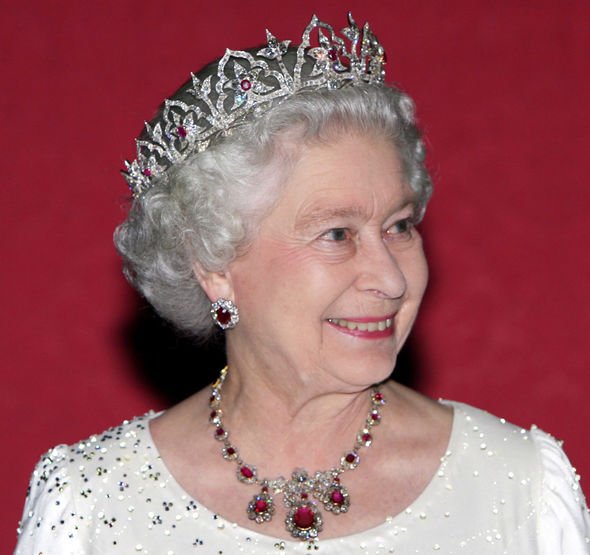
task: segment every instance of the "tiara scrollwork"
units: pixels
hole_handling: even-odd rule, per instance
[[[330,25],[321,21],[314,15],[303,33],[301,43],[296,47],[290,47],[290,40],[280,41],[266,30],[266,46],[256,51],[227,50],[221,59],[211,69],[201,72],[202,77],[192,74],[188,83],[171,98],[166,100],[160,113],[152,123],[146,123],[144,132],[136,142],[137,158],[131,162],[125,161],[126,170],[122,172],[134,196],[138,198],[165,175],[170,167],[191,155],[206,150],[214,138],[228,134],[252,115],[260,115],[276,104],[302,91],[340,88],[361,83],[382,84],[384,80],[386,56],[383,48],[367,23],[360,30],[349,12],[347,25],[338,36]],[[287,59],[291,50],[295,54],[294,62]]]

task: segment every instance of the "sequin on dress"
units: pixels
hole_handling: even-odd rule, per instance
[[[590,520],[584,497],[574,471],[558,443],[550,436],[538,429],[524,430],[468,405],[453,403],[455,415],[449,445],[437,472],[421,495],[402,513],[387,518],[381,525],[358,534],[320,541],[311,552],[326,555],[383,555],[387,554],[474,555],[588,555],[590,551]],[[15,555],[220,555],[295,554],[310,553],[307,543],[281,540],[240,527],[215,514],[187,494],[167,471],[152,440],[148,425],[154,413],[135,419],[72,446],[58,446],[44,455],[33,474],[22,521]]]

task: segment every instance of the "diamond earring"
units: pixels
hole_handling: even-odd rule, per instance
[[[212,303],[210,312],[213,320],[221,329],[225,330],[234,328],[239,321],[239,312],[237,306],[230,300],[220,298]]]

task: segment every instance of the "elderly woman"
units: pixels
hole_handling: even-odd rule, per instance
[[[432,190],[411,100],[398,89],[383,85],[385,54],[367,25],[360,30],[351,17],[341,36],[314,16],[297,48],[268,34],[266,47],[250,51],[230,51],[190,79],[163,107],[138,140],[138,155],[125,172],[135,198],[128,219],[115,233],[129,279],[162,316],[198,338],[208,338],[216,328],[224,329],[228,364],[215,384],[167,411],[137,418],[72,446],[59,446],[46,454],[35,471],[20,532],[17,554],[170,554],[349,553],[567,555],[588,553],[589,519],[574,472],[556,441],[536,428],[526,432],[475,408],[452,402],[435,402],[388,379],[412,326],[427,283],[427,267],[417,226]]]

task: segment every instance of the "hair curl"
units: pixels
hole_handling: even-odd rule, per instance
[[[297,156],[298,146],[331,141],[345,130],[380,136],[390,141],[400,155],[407,184],[416,193],[418,217],[422,217],[432,190],[431,179],[424,164],[425,150],[415,119],[413,101],[395,86],[359,85],[336,90],[301,92],[275,106],[259,118],[253,117],[227,136],[217,140],[205,151],[194,155],[167,171],[166,183],[157,184],[133,202],[127,219],[115,231],[115,244],[124,261],[124,273],[133,286],[152,304],[158,313],[181,330],[202,339],[209,337],[214,329],[209,313],[210,302],[193,273],[193,265],[197,263],[206,270],[221,271],[242,252],[246,250],[260,222],[280,196],[281,186]]]

